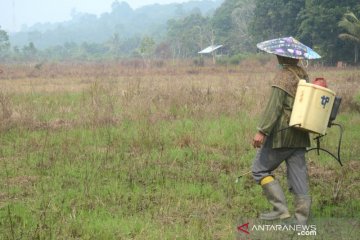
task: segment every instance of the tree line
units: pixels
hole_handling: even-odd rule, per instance
[[[145,34],[128,34],[127,38],[118,31],[114,31],[105,39],[96,39],[85,41],[68,41],[44,48],[37,47],[34,42],[30,42],[20,47],[11,45],[8,34],[0,28],[0,57],[1,61],[10,60],[37,60],[41,59],[62,60],[72,59],[77,60],[137,58],[149,59],[154,58],[168,59],[173,58],[192,58],[198,56],[198,51],[210,45],[223,44],[222,55],[244,57],[257,53],[256,43],[269,39],[288,36],[293,36],[316,51],[323,56],[323,63],[331,65],[339,61],[357,64],[359,60],[360,30],[360,4],[358,0],[266,0],[225,0],[212,14],[206,14],[197,8],[185,12],[178,8],[171,17],[167,18],[160,30],[156,31],[156,27],[151,31],[145,31]],[[121,21],[132,13],[129,7],[116,1],[113,5],[113,11],[105,17],[115,26],[120,26]],[[96,19],[92,18],[84,21],[91,21],[96,25]]]

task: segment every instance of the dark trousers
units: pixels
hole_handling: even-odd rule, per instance
[[[264,145],[259,149],[257,153],[253,162],[252,171],[253,177],[258,184],[265,177],[269,176],[273,176],[272,172],[284,161],[286,162],[287,170],[287,178],[290,191],[297,195],[308,195],[309,188],[308,183],[308,179],[307,168],[305,158],[306,148],[278,148],[274,149],[268,146],[269,144],[266,140]]]

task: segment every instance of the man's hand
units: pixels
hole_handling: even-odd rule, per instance
[[[262,144],[263,144],[266,137],[266,135],[261,132],[257,132],[259,133],[256,133],[253,139],[253,143],[252,144],[254,148],[260,148]]]

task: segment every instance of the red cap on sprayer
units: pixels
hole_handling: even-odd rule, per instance
[[[320,85],[319,86],[327,88],[327,84],[325,79],[321,77],[317,77],[319,78],[315,78],[315,79],[312,83],[316,85]]]

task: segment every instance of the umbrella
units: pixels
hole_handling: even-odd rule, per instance
[[[305,45],[300,42],[292,37],[287,37],[283,38],[273,39],[256,44],[259,49],[264,51],[270,53],[286,57],[298,59],[317,59],[322,57],[312,49]]]

